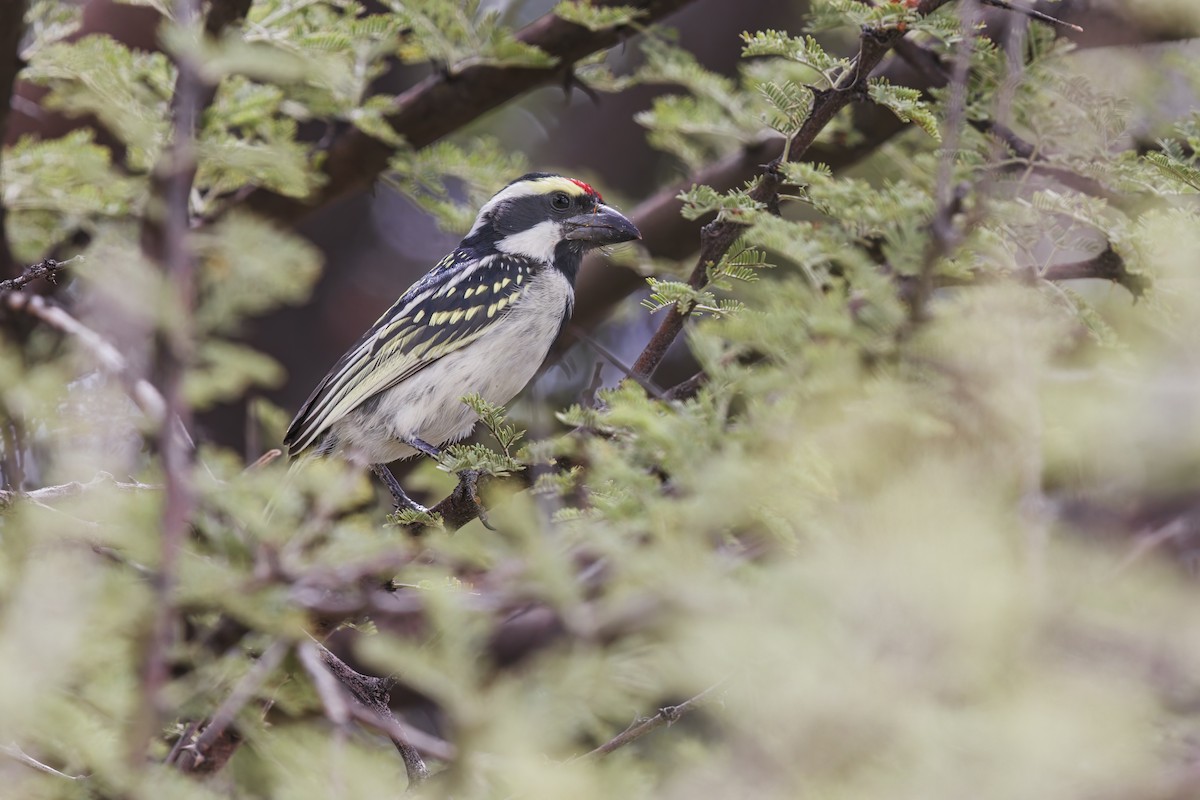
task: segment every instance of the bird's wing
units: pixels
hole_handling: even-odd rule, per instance
[[[400,383],[444,356],[475,341],[508,312],[519,299],[537,265],[527,260],[500,254],[476,258],[461,249],[446,257],[398,300],[335,365],[310,396],[292,421],[284,440],[293,456],[313,446],[328,428],[371,397]]]

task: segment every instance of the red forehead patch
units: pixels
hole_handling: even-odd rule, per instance
[[[569,180],[589,194],[595,196],[599,202],[603,202],[603,199],[599,192],[585,182],[576,179],[570,178],[567,180]]]

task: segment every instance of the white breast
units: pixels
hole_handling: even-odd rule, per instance
[[[344,456],[357,464],[385,463],[412,456],[416,451],[399,441],[414,436],[436,446],[460,440],[469,434],[478,420],[472,410],[460,401],[463,396],[476,392],[493,404],[505,405],[529,383],[543,362],[573,302],[573,287],[557,269],[547,268],[535,274],[510,311],[475,342],[444,357],[378,397],[378,401],[365,404],[332,426]]]

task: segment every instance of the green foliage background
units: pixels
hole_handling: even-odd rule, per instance
[[[749,196],[698,185],[684,194],[686,216],[741,220],[745,233],[699,289],[678,279],[691,263],[657,269],[643,314],[694,307],[686,343],[709,379],[694,398],[660,400],[630,381],[559,413],[557,432],[520,442],[495,409],[480,408],[501,436],[455,450],[442,467],[537,468],[533,489],[490,495],[495,534],[477,524],[414,538],[387,518],[366,477],[327,463],[289,475],[282,460],[249,471],[243,455],[198,441],[191,534],[179,565],[171,681],[149,701],[141,677],[156,600],[162,474],[146,419],[75,341],[42,328],[0,340],[0,411],[24,428],[42,486],[115,474],[52,501],[11,494],[0,514],[0,742],[80,779],[67,780],[0,757],[4,796],[31,798],[379,797],[402,793],[405,770],[386,740],[364,729],[331,725],[309,675],[291,650],[236,716],[244,744],[216,776],[190,777],[161,764],[187,722],[208,719],[274,643],[296,644],[350,622],[335,636],[364,672],[396,677],[398,710],[457,748],[419,794],[438,797],[1170,798],[1194,796],[1200,639],[1192,566],[1200,441],[1198,124],[1195,108],[1160,93],[1163,69],[1194,99],[1200,87],[1195,47],[1177,45],[1148,59],[1121,51],[1081,51],[1034,24],[1017,71],[998,46],[976,39],[959,138],[947,136],[949,89],[929,97],[878,80],[867,97],[913,125],[850,173],[789,162],[780,217]],[[170,52],[199,54],[219,88],[201,126],[191,214],[207,223],[191,236],[200,263],[186,398],[198,410],[287,379],[275,360],[241,341],[249,319],[308,296],[322,266],[315,250],[295,234],[241,212],[231,198],[250,185],[301,198],[318,186],[323,153],[298,137],[302,122],[337,121],[397,146],[390,180],[453,231],[467,227],[478,203],[532,161],[503,140],[465,135],[419,150],[406,148],[383,116],[390,98],[369,93],[390,59],[435,63],[450,74],[468,64],[538,65],[548,56],[517,41],[504,14],[440,0],[365,5],[256,0],[243,27],[214,43],[167,26]],[[152,172],[167,139],[174,70],[169,55],[135,53],[103,36],[64,41],[70,14],[51,1],[33,7],[22,78],[50,87],[48,107],[96,115],[126,148],[122,167],[89,133],[18,142],[2,153],[8,235],[20,259],[33,263],[80,231],[89,235],[65,299],[86,320],[152,333],[178,325],[179,308],[137,239]],[[956,2],[926,19],[897,4],[820,0],[808,31],[746,33],[743,66],[734,78],[711,73],[657,24],[639,35],[640,67],[617,76],[598,58],[578,70],[595,87],[669,86],[639,118],[651,142],[689,169],[801,127],[817,94],[835,86],[862,26],[910,26],[910,38],[951,59],[961,38]],[[940,186],[969,185],[958,246],[930,266],[938,291],[916,319],[909,290],[930,265],[931,226]],[[580,757],[639,717],[707,690],[697,708],[669,727],[607,756]],[[1109,248],[1124,261],[1116,281],[1048,281],[1052,266]],[[509,663],[497,650],[521,620],[551,619],[551,639]],[[1034,162],[971,126],[1000,114],[1038,150]],[[635,8],[603,11],[566,3],[560,12],[587,26],[639,25]],[[139,758],[136,718],[152,699],[165,726]],[[454,481],[427,464],[411,483],[444,494]],[[267,442],[278,442],[288,413],[262,404]],[[1056,178],[1069,172],[1106,189],[1088,194]],[[822,136],[853,136],[843,115]]]

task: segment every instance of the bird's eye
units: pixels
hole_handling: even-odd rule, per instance
[[[557,211],[567,211],[571,206],[571,199],[565,192],[555,192],[550,197],[550,204],[553,209]]]

